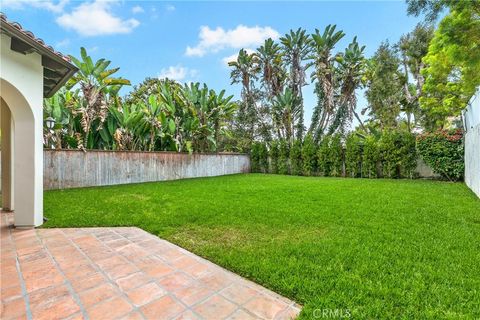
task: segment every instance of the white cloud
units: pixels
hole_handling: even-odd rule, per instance
[[[57,23],[61,26],[67,29],[72,29],[84,36],[91,36],[115,34],[123,34],[131,32],[136,27],[140,24],[138,20],[132,18],[124,20],[114,15],[111,11],[110,5],[115,2],[111,1],[103,1],[97,0],[93,2],[83,3],[78,6],[70,13],[65,13],[56,19]]]
[[[66,38],[66,39],[60,41],[56,43],[55,47],[56,47],[60,48],[69,46],[70,42],[70,39]]]
[[[180,65],[175,65],[177,66],[170,66],[167,68],[162,68],[158,76],[159,79],[167,78],[172,80],[181,81],[185,80],[187,77],[191,79],[192,78],[196,78],[198,74],[198,70],[194,69],[190,69],[186,67],[184,67]]]
[[[37,8],[44,9],[55,13],[59,13],[63,12],[64,7],[70,0],[61,0],[57,1],[45,0],[40,1],[22,0],[2,0],[2,8],[8,8],[16,10],[24,9],[26,5],[27,6],[31,6]]]
[[[228,63],[231,62],[236,61],[238,56],[238,52],[231,55],[227,56],[222,59],[222,61],[227,67],[228,65]],[[245,49],[248,54],[251,54],[255,52],[255,50],[248,48]]]
[[[166,5],[165,9],[170,12],[177,10],[175,9],[177,8],[173,5],[169,4],[170,5]]]
[[[210,52],[217,52],[225,48],[234,48],[238,49],[246,47],[258,46],[267,38],[277,39],[279,37],[279,33],[269,26],[263,27],[258,26],[250,27],[242,25],[238,25],[235,29],[226,30],[220,27],[213,29],[207,26],[203,26],[200,28],[199,41],[195,47],[187,46],[185,54],[188,56],[197,56],[201,57]]]
[[[139,13],[143,13],[144,11],[144,10],[141,6],[137,5],[133,7],[132,8],[132,13],[136,14]]]

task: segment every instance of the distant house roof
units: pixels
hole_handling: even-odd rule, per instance
[[[4,33],[11,37],[11,43],[10,50],[24,54],[36,52],[42,56],[42,65],[44,69],[43,86],[44,97],[50,97],[64,85],[68,80],[78,69],[70,62],[70,58],[54,50],[53,47],[46,45],[42,39],[36,38],[32,32],[23,29],[19,23],[15,22],[9,22],[4,14],[0,12],[1,33]]]

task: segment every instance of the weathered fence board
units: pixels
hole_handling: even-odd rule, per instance
[[[192,154],[167,152],[96,151],[92,150],[85,152],[77,150],[44,150],[44,190],[122,184],[171,180],[187,178],[215,176],[239,173],[245,173],[250,171],[250,160],[248,155],[231,153],[205,154],[196,153]]]

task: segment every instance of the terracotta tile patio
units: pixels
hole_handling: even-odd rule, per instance
[[[216,319],[291,319],[298,315],[301,307],[291,301],[234,274],[171,243],[154,236],[140,229],[131,227],[111,228],[37,229],[22,230],[12,228],[13,215],[1,213],[1,319]]]

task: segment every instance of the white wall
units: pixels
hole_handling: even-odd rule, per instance
[[[465,136],[465,182],[468,187],[480,197],[480,87],[479,87],[475,96],[471,100],[463,113],[466,133]]]
[[[0,85],[0,95],[11,111],[15,133],[13,141],[14,157],[13,165],[14,187],[14,196],[13,203],[15,211],[14,216],[16,226],[37,226],[42,224],[43,220],[43,139],[42,133],[43,127],[43,70],[40,54],[34,53],[25,55],[10,50],[10,37],[5,34],[1,34]]]

